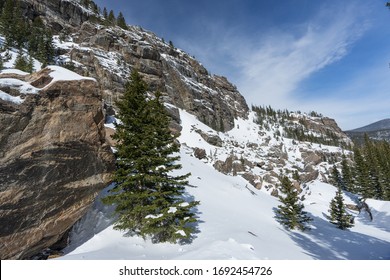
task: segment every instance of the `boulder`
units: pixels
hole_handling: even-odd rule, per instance
[[[197,148],[195,148],[194,155],[195,157],[199,159],[203,159],[207,157],[207,155],[205,149]]]
[[[0,259],[21,259],[28,258],[55,243],[83,216],[92,203],[98,192],[110,182],[111,174],[115,167],[113,155],[106,139],[100,91],[96,82],[90,79],[52,82],[36,94],[23,95],[24,102],[20,104],[10,103],[0,99],[0,209],[6,210],[0,212]],[[37,77],[41,78],[51,72],[45,68]],[[29,76],[24,79],[33,83],[34,76]]]
[[[195,132],[197,132],[205,141],[211,145],[219,147],[221,147],[223,146],[223,142],[221,138],[218,135],[207,133],[199,129],[196,129]]]
[[[241,176],[245,179],[253,186],[257,189],[261,189],[262,187],[262,179],[261,177],[250,172],[247,172],[242,175]]]

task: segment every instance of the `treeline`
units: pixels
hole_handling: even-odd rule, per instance
[[[345,148],[349,148],[333,131],[329,130],[319,135],[315,135],[309,130],[307,122],[303,119],[298,119],[294,117],[294,113],[287,110],[275,110],[269,106],[261,107],[263,106],[252,106],[252,110],[256,112],[257,118],[255,122],[265,129],[270,131],[270,126],[275,124],[283,128],[283,133],[277,130],[275,137],[281,136],[299,141],[305,141],[319,144],[335,146],[340,146]],[[313,111],[308,114],[310,117],[323,118],[322,114]],[[302,114],[299,110],[296,114]]]
[[[364,198],[372,198],[382,200],[390,200],[390,143],[385,141],[378,142],[371,140],[366,134],[364,144],[360,146],[356,145],[353,150],[354,154],[351,161],[344,156],[341,166],[341,172],[339,172],[335,165],[332,174],[333,183],[344,190],[352,192],[360,195]]]
[[[5,37],[5,42],[2,47],[2,51],[11,48],[16,48],[19,52],[18,56],[15,63],[15,68],[29,72],[33,72],[33,63],[32,56],[38,60],[45,66],[52,62],[54,57],[54,47],[51,32],[45,26],[41,19],[37,17],[34,21],[31,21],[24,16],[21,8],[20,1],[16,0],[0,0],[0,7],[1,11],[0,16],[0,33]],[[28,50],[28,56],[23,53],[23,49]],[[8,57],[1,57],[1,65],[4,59]]]

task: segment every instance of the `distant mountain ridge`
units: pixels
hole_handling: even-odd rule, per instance
[[[381,130],[386,130],[390,129],[390,118],[387,118],[365,126],[350,131],[355,132],[369,132]]]
[[[390,118],[387,118],[359,128],[347,131],[345,131],[346,134],[357,143],[362,143],[365,134],[366,134],[371,138],[377,140],[383,140],[390,141]]]

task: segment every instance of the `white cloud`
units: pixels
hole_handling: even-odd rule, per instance
[[[256,34],[243,33],[242,26],[227,30],[223,24],[211,22],[204,27],[204,34],[208,34],[205,40],[201,39],[197,44],[180,42],[183,48],[195,54],[212,72],[225,75],[230,81],[234,82],[249,104],[262,105],[270,105],[276,108],[307,111],[315,110],[335,119],[343,129],[352,129],[389,116],[390,98],[387,93],[390,87],[389,73],[380,63],[386,64],[386,57],[382,58],[372,65],[354,73],[355,77],[346,77],[338,87],[318,85],[318,89],[308,92],[303,92],[302,84],[318,71],[338,62],[342,67],[343,59],[353,51],[353,47],[372,26],[369,20],[371,15],[372,3],[358,0],[354,1],[338,2],[333,6],[323,6],[319,8],[319,12],[305,22],[291,26],[279,26],[267,31],[261,30]],[[382,5],[376,9],[384,9]]]
[[[260,104],[269,104],[279,107],[287,107],[295,103],[294,91],[299,87],[300,83],[319,70],[343,58],[349,51],[352,44],[358,40],[367,29],[367,23],[361,21],[355,8],[350,6],[340,10],[323,10],[308,23],[304,27],[300,26],[301,31],[297,30],[289,33],[285,32],[274,33],[264,38],[260,38],[258,42],[246,45],[247,50],[235,56],[235,62],[241,70],[238,80],[238,87],[247,98],[249,103]]]

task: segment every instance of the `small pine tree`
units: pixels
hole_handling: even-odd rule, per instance
[[[119,111],[118,116],[121,121],[116,127],[116,131],[113,137],[117,142],[116,148],[117,168],[113,179],[116,183],[116,187],[112,190],[112,194],[103,199],[103,203],[115,204],[118,219],[115,223],[115,229],[128,231],[145,237],[150,236],[154,242],[176,242],[190,237],[194,229],[189,225],[197,221],[190,209],[199,204],[199,201],[185,202],[182,197],[184,192],[184,187],[187,183],[186,178],[190,175],[174,176],[170,172],[182,168],[177,162],[180,156],[172,155],[179,151],[179,146],[168,127],[170,120],[157,92],[155,99],[147,100],[147,86],[136,70],[131,73],[131,79],[122,98],[117,104]]]
[[[329,211],[330,215],[330,222],[334,224],[339,228],[343,230],[349,228],[353,226],[352,217],[352,215],[348,214],[345,207],[344,202],[344,200],[341,187],[338,187],[335,197],[331,200],[330,205]]]
[[[293,229],[306,230],[310,228],[306,225],[312,220],[303,209],[304,209],[304,205],[299,201],[299,197],[296,188],[292,184],[288,177],[284,176],[281,181],[281,191],[283,194],[283,196],[279,196],[279,199],[282,204],[278,206],[278,208],[276,211],[276,219],[284,226],[288,229]]]
[[[117,25],[123,29],[127,30],[127,24],[125,19],[122,13],[123,12],[119,12],[117,19]]]
[[[335,186],[339,188],[345,189],[343,188],[345,188],[343,180],[339,171],[335,164],[332,169],[331,178],[331,183]]]
[[[108,18],[108,14],[107,9],[105,6],[103,9],[103,15],[104,19],[107,19]]]
[[[20,51],[15,61],[14,68],[25,72],[32,73],[34,69],[33,68],[33,61],[30,55],[29,59],[27,59],[22,53],[21,51]]]
[[[107,20],[109,25],[115,25],[116,23],[116,18],[114,13],[113,10],[110,10],[109,14],[108,15]]]

